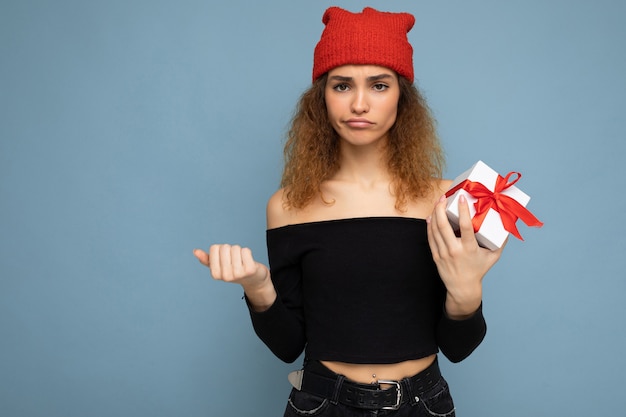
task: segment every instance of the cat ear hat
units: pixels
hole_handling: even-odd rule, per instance
[[[325,26],[320,39],[315,48],[312,79],[314,81],[330,70],[336,67],[349,64],[360,65],[378,65],[391,69],[411,82],[414,80],[413,59],[413,49],[407,38],[407,34],[416,22],[414,16],[408,13],[402,13],[382,12],[369,7],[363,9],[362,13],[353,13],[338,7],[330,7],[325,12],[322,19]]]

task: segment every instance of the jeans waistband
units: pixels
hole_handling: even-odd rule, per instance
[[[320,397],[329,399],[333,403],[338,403],[362,409],[396,409],[405,402],[417,402],[420,396],[434,386],[441,378],[437,358],[430,366],[416,375],[397,381],[380,380],[373,384],[362,384],[349,381],[342,375],[336,374],[317,361],[309,361],[305,364],[302,379],[301,390]],[[380,383],[391,387],[382,390]]]

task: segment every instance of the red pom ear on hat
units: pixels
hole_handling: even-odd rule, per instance
[[[325,12],[322,18],[325,28],[317,45],[314,52],[313,81],[333,68],[346,64],[379,65],[392,69],[412,82],[414,78],[413,67],[413,49],[408,41],[407,34],[416,22],[414,16],[408,13],[381,12],[369,7],[364,8],[361,13],[353,13],[338,7],[330,7]]]

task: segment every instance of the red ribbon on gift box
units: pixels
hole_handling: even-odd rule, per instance
[[[518,218],[522,220],[526,225],[531,226],[540,227],[544,224],[536,218],[532,213],[516,200],[502,193],[505,190],[513,185],[521,178],[521,174],[517,172],[511,172],[505,177],[498,175],[493,192],[479,182],[474,182],[467,179],[451,189],[446,193],[446,197],[449,197],[459,190],[462,189],[466,191],[473,197],[478,200],[473,204],[477,212],[472,219],[474,231],[478,232],[489,210],[493,209],[498,212],[500,216],[505,229],[519,239],[523,240],[515,224]],[[510,178],[514,175],[517,175],[515,179],[510,182]]]

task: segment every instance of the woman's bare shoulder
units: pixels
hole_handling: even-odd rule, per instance
[[[431,185],[432,194],[428,197],[430,201],[433,206],[437,203],[441,196],[445,194],[452,184],[452,180],[445,179],[441,179],[433,179]]]
[[[452,185],[452,180],[448,179],[437,179],[433,181],[434,185],[435,193],[440,195],[445,194],[450,187],[451,183]]]
[[[267,222],[267,228],[271,229],[287,225],[293,222],[294,210],[289,209],[286,203],[286,190],[281,188],[272,195],[268,201],[266,210]]]

